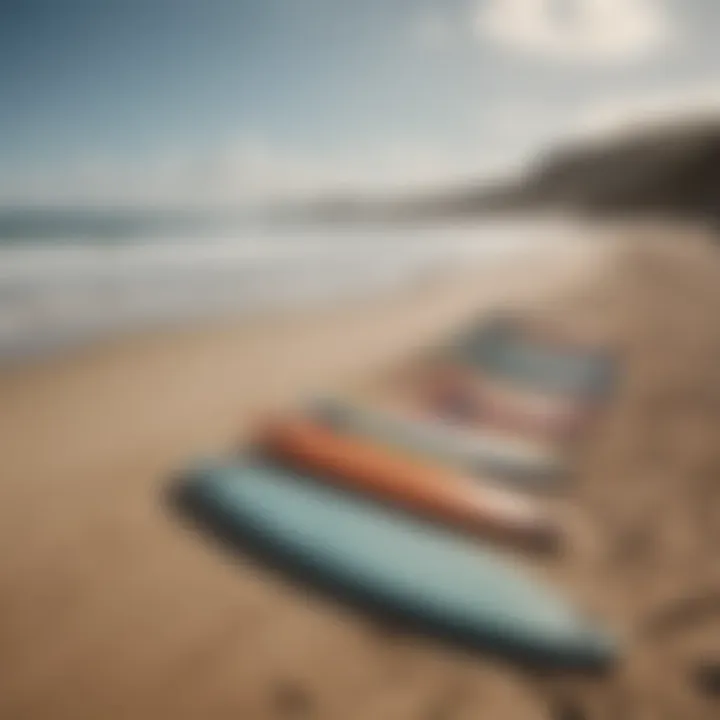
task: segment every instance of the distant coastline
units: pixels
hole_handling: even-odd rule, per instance
[[[513,213],[520,214],[545,211],[607,217],[646,216],[695,221],[720,222],[720,118],[638,127],[602,140],[577,141],[545,152],[519,179],[475,183],[399,199],[377,201],[358,198],[331,198],[304,207],[304,216],[323,221],[421,220],[430,221]]]

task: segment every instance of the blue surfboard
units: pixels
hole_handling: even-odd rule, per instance
[[[498,317],[492,321],[459,335],[448,347],[451,356],[462,362],[479,368],[489,375],[501,377],[540,392],[590,398],[602,398],[612,391],[616,378],[615,360],[610,353],[597,350],[583,349],[556,342],[541,342],[527,336],[519,325],[511,317]]]
[[[173,497],[178,506],[237,549],[249,551],[292,575],[368,610],[378,612],[426,632],[525,663],[584,670],[606,668],[615,657],[615,645],[605,632],[567,603],[500,556],[464,536],[396,512],[388,508],[262,460],[249,457],[199,466],[186,473],[174,488]]]

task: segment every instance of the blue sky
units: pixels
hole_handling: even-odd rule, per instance
[[[720,50],[715,50],[720,8],[716,0],[155,0],[0,0],[0,204],[221,204],[343,191],[403,191],[512,170],[547,144],[570,133],[603,133],[648,115],[720,107]]]

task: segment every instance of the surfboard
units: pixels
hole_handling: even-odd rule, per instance
[[[306,472],[325,482],[334,483],[353,491],[373,496],[413,513],[418,513],[436,521],[482,537],[517,543],[540,550],[553,550],[557,548],[560,535],[558,526],[537,501],[509,490],[490,486],[450,468],[413,457],[397,449],[355,435],[339,432],[318,421],[300,415],[287,417],[268,424],[256,438],[256,447],[274,460],[295,470]]]
[[[615,363],[611,354],[598,349],[565,343],[553,338],[543,340],[536,336],[532,337],[525,333],[519,322],[511,318],[499,318],[456,337],[449,347],[450,355],[464,363],[482,368],[486,373],[496,375],[541,391],[590,398],[602,398],[610,393],[615,381]]]
[[[485,428],[466,428],[437,419],[412,417],[403,413],[368,407],[332,398],[315,400],[308,411],[339,430],[371,439],[377,442],[395,445],[419,456],[437,460],[468,473],[534,490],[549,491],[555,490],[567,474],[567,468],[559,454],[548,447]]]
[[[482,421],[493,426],[514,430],[520,433],[543,437],[560,442],[571,441],[587,430],[596,416],[596,409],[594,404],[566,395],[533,391],[526,387],[519,387],[513,382],[485,375],[478,371],[476,377],[479,412]]]
[[[485,427],[499,431],[506,431],[528,440],[547,442],[560,445],[575,439],[588,428],[597,414],[597,407],[586,399],[534,389],[495,374],[488,374],[478,366],[464,366],[455,361],[441,363],[435,360],[434,364],[427,367],[423,375],[416,374],[404,382],[404,393],[410,396],[412,405],[424,410],[426,414],[458,424]]]
[[[606,632],[555,593],[495,553],[464,537],[321,483],[305,475],[276,467],[264,461],[250,457],[202,464],[184,473],[171,496],[176,505],[235,549],[248,552],[295,578],[325,591],[360,608],[404,623],[411,628],[522,662],[578,670],[594,670],[609,667],[616,655],[616,644]]]

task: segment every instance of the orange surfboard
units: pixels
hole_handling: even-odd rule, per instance
[[[529,543],[546,549],[554,546],[558,538],[556,527],[532,501],[504,490],[483,486],[474,478],[465,477],[446,469],[421,462],[397,452],[358,438],[340,434],[312,420],[301,418],[291,418],[268,425],[260,438],[260,444],[269,455],[297,470],[311,473],[349,489],[374,495],[409,510],[481,535]]]

